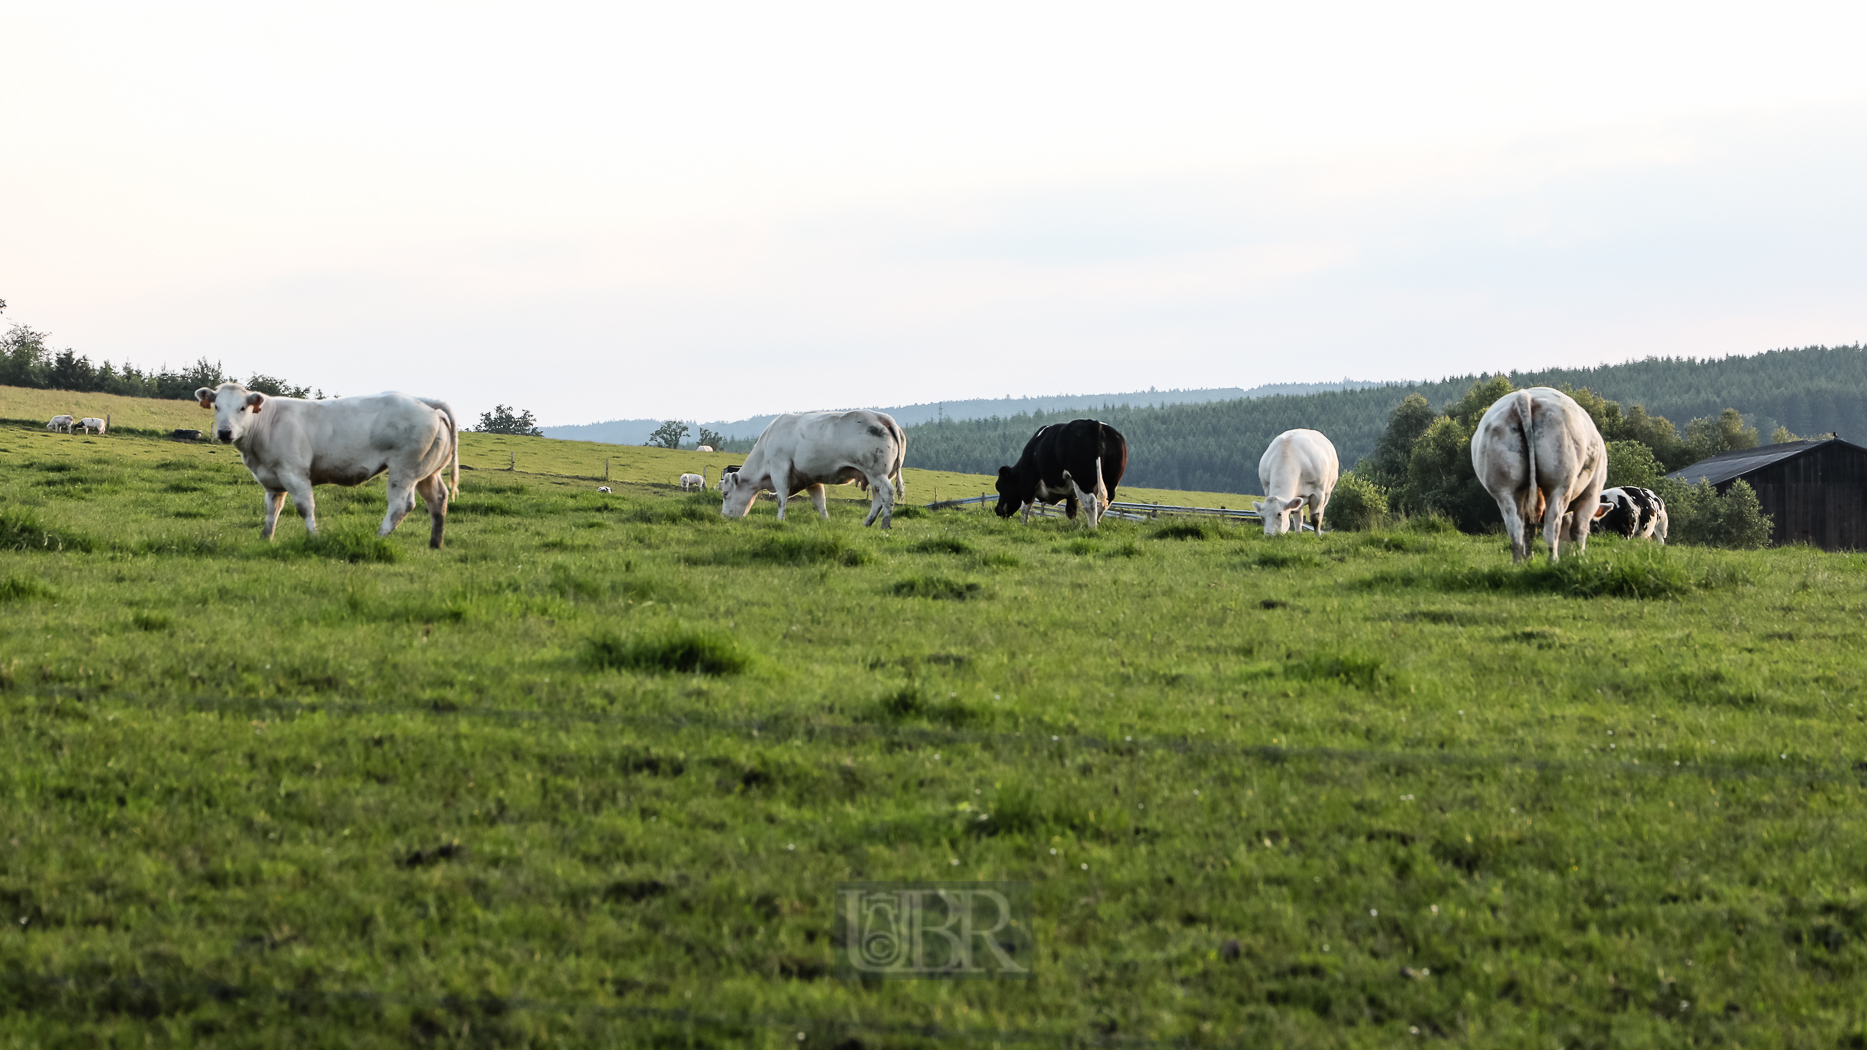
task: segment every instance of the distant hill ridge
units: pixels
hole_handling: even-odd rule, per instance
[[[1335,444],[1345,469],[1371,452],[1392,411],[1408,394],[1420,393],[1437,408],[1458,398],[1482,376],[1472,374],[1419,383],[1396,383],[1319,392],[1156,406],[1116,406],[1095,414],[1126,434],[1131,451],[1127,483],[1160,488],[1249,493],[1257,488],[1257,462],[1270,440],[1285,429],[1310,428],[1324,432]],[[1516,386],[1582,386],[1624,404],[1639,403],[1683,428],[1690,419],[1716,415],[1727,407],[1737,408],[1767,438],[1779,424],[1800,435],[1833,431],[1843,438],[1867,444],[1867,345],[1776,350],[1751,356],[1714,359],[1659,357],[1621,364],[1507,373]],[[1038,411],[1009,417],[926,423],[908,428],[908,463],[917,467],[987,474],[1014,460],[1035,428],[1075,413]]]
[[[956,420],[984,419],[1037,412],[1092,411],[1106,407],[1203,403],[1334,390],[1379,387],[1383,383],[1345,379],[1338,382],[1269,384],[1247,389],[1234,387],[1135,391],[1120,393],[961,400],[876,408],[894,417],[904,427],[941,419]],[[664,419],[625,419],[586,424],[543,426],[546,437],[623,444],[643,444]],[[689,422],[694,428],[705,427],[733,439],[752,440],[775,418],[775,414],[732,421]]]

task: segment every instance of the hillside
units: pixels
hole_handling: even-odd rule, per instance
[[[1134,406],[1201,403],[1290,394],[1303,394],[1338,389],[1363,389],[1383,384],[1346,379],[1339,382],[1295,384],[1269,384],[1248,389],[1234,387],[1137,391],[1114,393],[931,402],[878,408],[906,426],[946,419],[959,420],[980,419],[1036,412],[1091,412],[1118,405]],[[643,444],[663,419],[626,419],[587,424],[542,427],[546,437],[623,444]],[[763,415],[737,420],[694,423],[695,431],[703,427],[749,443],[777,416]]]
[[[1224,492],[1247,491],[1257,486],[1257,460],[1270,440],[1285,429],[1305,427],[1324,431],[1336,445],[1346,468],[1370,452],[1393,408],[1410,393],[1420,393],[1437,407],[1462,395],[1480,376],[1466,374],[1431,382],[1391,384],[1372,388],[1166,406],[1109,408],[1096,415],[1124,432],[1132,447],[1129,476],[1136,484]],[[1780,424],[1799,434],[1833,432],[1854,440],[1867,439],[1867,346],[1813,347],[1714,360],[1662,358],[1599,367],[1507,373],[1515,384],[1586,387],[1622,403],[1639,403],[1679,424],[1735,406],[1765,435]],[[909,428],[909,461],[919,466],[982,473],[1012,461],[1038,426],[1074,417],[1074,412],[1031,412],[990,419],[923,424]]]

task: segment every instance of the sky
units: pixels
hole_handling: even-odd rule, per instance
[[[634,417],[718,419],[781,411],[1056,393],[1401,378],[1867,341],[1867,84],[1858,71],[1867,4],[991,4],[143,3],[12,2],[0,38],[0,294],[6,314],[91,357],[149,367],[206,358],[346,394],[392,389],[447,399],[468,416],[509,403],[552,425]]]

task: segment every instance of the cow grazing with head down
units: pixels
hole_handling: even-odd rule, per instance
[[[1114,497],[1127,465],[1126,439],[1112,427],[1092,419],[1078,419],[1063,423],[1046,425],[1031,436],[1015,466],[1000,466],[996,483],[998,501],[994,512],[1006,519],[1022,510],[1025,523],[1037,502],[1052,504],[1064,500],[1068,517],[1075,520],[1079,505],[1085,509],[1088,527],[1095,529]]]
[[[1618,534],[1628,539],[1637,538],[1655,539],[1663,545],[1666,541],[1669,529],[1668,515],[1663,499],[1652,490],[1638,487],[1617,487],[1603,490],[1600,496],[1601,506],[1594,519],[1594,529]]]
[[[784,519],[788,497],[806,491],[822,519],[828,519],[825,485],[860,483],[870,492],[871,509],[863,525],[870,525],[880,518],[884,529],[891,528],[894,500],[906,492],[901,476],[907,438],[891,415],[867,410],[839,412],[792,413],[780,416],[767,426],[739,470],[728,469],[721,477],[722,515],[729,518],[744,518],[760,491],[771,491],[777,496],[779,521]]]
[[[678,480],[683,492],[702,490],[705,486],[705,480],[703,475],[691,473],[683,473]]]
[[[387,471],[388,508],[378,534],[387,536],[413,508],[417,494],[426,502],[432,521],[430,547],[442,547],[449,490],[445,475],[451,465],[456,495],[459,475],[459,439],[455,413],[445,402],[396,393],[318,400],[267,396],[230,381],[217,388],[203,387],[194,392],[202,407],[215,410],[214,438],[238,448],[243,462],[266,491],[264,537],[272,539],[283,502],[288,493],[312,536],[318,532],[312,486],[329,483],[355,486]]]
[[[70,434],[74,425],[74,417],[68,414],[61,414],[51,418],[45,428],[49,431],[59,431]]]
[[[1526,529],[1540,522],[1552,562],[1559,560],[1559,547],[1564,538],[1575,545],[1576,554],[1584,553],[1592,520],[1602,513],[1600,495],[1606,479],[1606,446],[1592,419],[1571,397],[1551,387],[1535,387],[1507,394],[1492,405],[1481,418],[1471,441],[1472,460],[1478,479],[1497,502],[1510,540],[1514,562],[1529,559],[1533,537]]]
[[[94,433],[102,434],[106,429],[106,420],[96,417],[87,417],[78,421],[78,425],[87,433]]]
[[[1324,511],[1339,477],[1339,459],[1333,444],[1320,432],[1307,429],[1294,429],[1282,433],[1272,441],[1260,460],[1259,471],[1260,482],[1266,495],[1264,501],[1252,503],[1262,520],[1265,535],[1272,536],[1300,529],[1302,508],[1308,505],[1318,536],[1322,532]]]

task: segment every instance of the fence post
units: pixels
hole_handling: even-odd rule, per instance
[[[509,471],[515,471],[515,465],[516,463],[515,454],[509,451]]]
[[[605,457],[605,467],[604,480],[610,480],[610,457]]]
[[[110,432],[112,416],[107,413],[105,420],[105,425],[103,433],[107,434]]]

